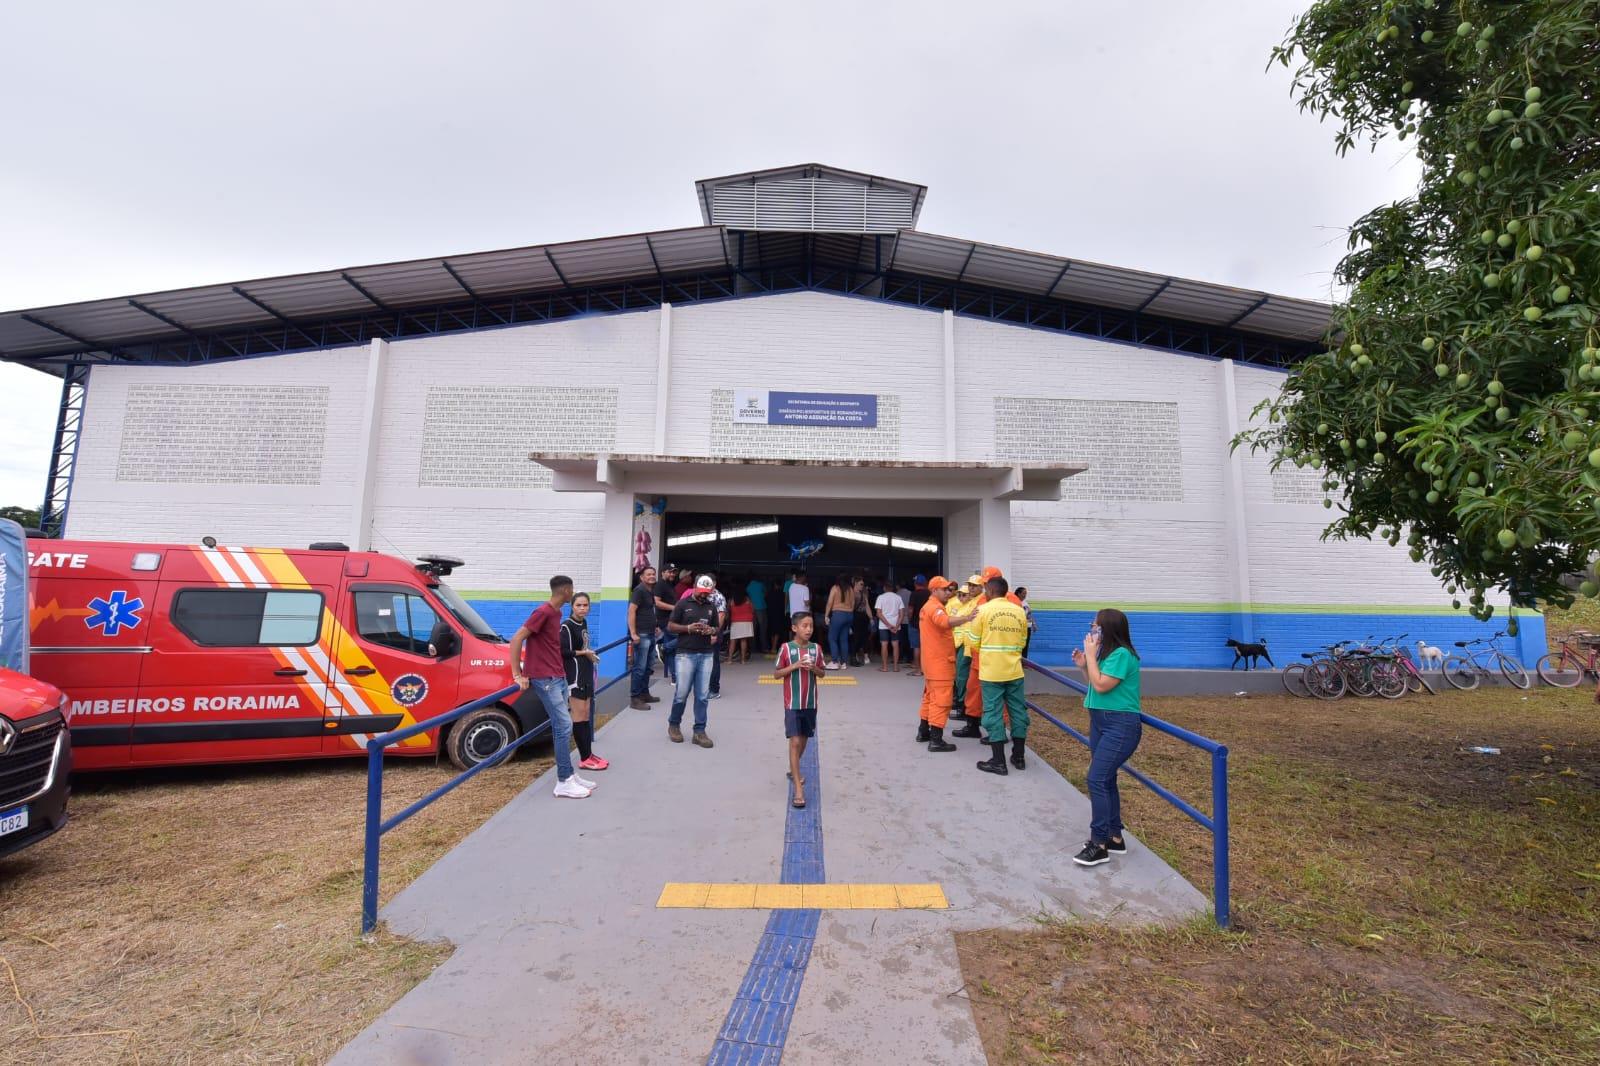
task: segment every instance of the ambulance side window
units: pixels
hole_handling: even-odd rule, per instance
[[[304,646],[315,644],[319,638],[323,609],[323,598],[320,593],[308,590],[277,590],[194,588],[177,591],[169,614],[175,626],[198,645],[212,647]]]
[[[371,643],[416,655],[428,656],[430,641],[439,620],[436,613],[421,596],[394,591],[373,590],[355,592],[357,629],[360,636]]]

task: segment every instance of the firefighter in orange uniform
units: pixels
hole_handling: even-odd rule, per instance
[[[956,746],[947,742],[943,733],[951,707],[956,665],[954,630],[956,626],[972,621],[976,616],[976,610],[952,618],[947,612],[947,605],[956,591],[955,584],[939,575],[928,582],[930,596],[920,613],[918,621],[924,679],[924,687],[917,740],[926,743],[930,752],[947,752],[956,750]]]

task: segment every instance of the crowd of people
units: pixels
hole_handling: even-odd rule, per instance
[[[839,574],[824,591],[812,588],[809,573],[797,568],[780,587],[757,576],[732,581],[725,594],[714,572],[667,567],[640,571],[627,608],[631,708],[645,711],[662,700],[650,692],[651,675],[658,662],[674,688],[666,727],[669,741],[683,744],[682,719],[692,709],[691,744],[714,748],[708,732],[709,702],[720,697],[722,666],[771,655],[783,696],[792,806],[804,809],[807,799],[799,762],[817,726],[819,684],[829,673],[863,667],[877,659],[881,673],[905,673],[923,680],[916,741],[934,754],[958,750],[951,738],[975,738],[990,751],[976,769],[998,777],[1024,770],[1030,717],[1024,687],[1024,662],[1037,627],[1023,588],[1013,589],[999,568],[988,567],[961,582],[918,574],[906,587],[864,574]],[[537,693],[550,718],[557,763],[556,797],[586,799],[599,785],[578,771],[605,771],[610,763],[592,749],[596,654],[587,634],[588,595],[575,592],[570,577],[551,578],[551,595],[516,632],[510,646],[514,682]],[[1073,861],[1091,867],[1126,851],[1116,775],[1137,747],[1141,734],[1139,662],[1123,612],[1107,608],[1099,612],[1072,659],[1087,679],[1091,758],[1087,781],[1091,805],[1090,837]],[[574,767],[568,746],[575,741],[580,759]],[[952,718],[963,723],[946,737]]]

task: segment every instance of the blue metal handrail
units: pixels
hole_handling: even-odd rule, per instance
[[[1228,928],[1231,919],[1227,769],[1228,749],[1215,741],[1141,711],[1142,722],[1150,727],[1209,753],[1212,761],[1213,811],[1209,816],[1132,766],[1125,763],[1121,769],[1210,832],[1213,837],[1213,881],[1215,918],[1218,928]],[[1049,679],[1080,693],[1087,693],[1088,689],[1083,683],[1024,658],[1023,665]],[[1027,707],[1088,747],[1088,737],[1031,700],[1026,700]]]
[[[377,921],[380,837],[479,773],[503,762],[519,747],[548,733],[550,728],[548,720],[387,819],[382,818],[383,753],[387,748],[419,734],[438,729],[476,711],[515,696],[522,691],[519,685],[512,684],[489,695],[458,707],[448,713],[416,722],[401,729],[373,736],[367,741],[368,771],[361,928],[363,934],[371,932]],[[596,689],[595,698],[630,675],[626,670]],[[601,654],[627,643],[628,637],[622,637],[594,650]]]

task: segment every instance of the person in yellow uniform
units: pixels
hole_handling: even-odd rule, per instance
[[[1010,764],[1019,770],[1025,769],[1024,747],[1029,724],[1029,714],[1025,700],[1022,660],[1022,652],[1027,636],[1028,619],[1024,610],[1007,596],[1010,587],[1003,577],[995,576],[988,580],[985,587],[987,598],[970,629],[978,645],[978,680],[982,691],[983,725],[993,754],[990,759],[977,763],[977,769],[1000,776],[1008,773],[1005,749],[1008,726],[1012,745]]]
[[[978,645],[969,623],[956,628],[957,665],[956,682],[954,692],[956,716],[965,719],[965,726],[951,733],[952,737],[975,738],[980,736],[979,724],[982,717],[981,689],[977,667]],[[982,607],[986,600],[983,590],[983,578],[975,573],[967,579],[961,597],[959,609],[949,609],[951,614],[969,614]]]

